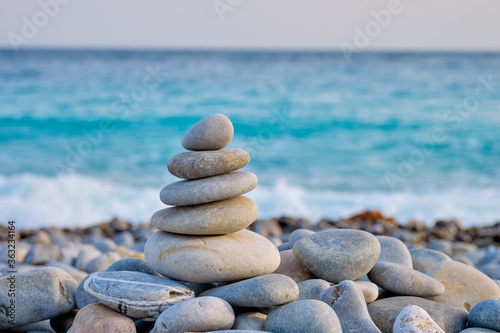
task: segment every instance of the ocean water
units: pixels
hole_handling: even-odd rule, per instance
[[[234,123],[235,135],[229,147],[239,147],[250,151],[251,161],[245,169],[259,176],[259,187],[248,195],[258,203],[262,218],[280,215],[339,218],[368,209],[379,209],[403,222],[413,218],[430,223],[438,219],[458,218],[464,225],[483,225],[500,221],[500,54],[364,53],[356,55],[349,64],[341,53],[118,51],[80,51],[46,50],[14,52],[0,50],[0,223],[14,218],[20,227],[61,226],[82,226],[103,221],[117,215],[135,222],[148,220],[153,213],[164,206],[157,197],[162,187],[176,180],[166,169],[167,159],[183,150],[180,144],[183,133],[199,119],[213,113],[225,113]]]

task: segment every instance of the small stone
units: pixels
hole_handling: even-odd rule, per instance
[[[367,281],[358,281],[360,280],[354,282],[361,288],[361,289],[365,298],[366,303],[369,304],[377,300],[377,299],[379,295],[379,289],[377,285],[371,282]]]
[[[90,276],[91,275],[87,275],[79,284],[75,295],[76,307],[80,309],[90,304],[97,303],[98,301],[96,298],[90,295],[84,290],[84,286],[86,281]]]
[[[473,252],[477,251],[478,249],[477,245],[469,243],[463,242],[453,242],[452,245],[452,251],[454,256],[457,255],[466,255]]]
[[[277,246],[277,248],[279,251],[280,252],[287,251],[285,250],[290,250],[289,243],[287,242],[283,243],[281,245]]]
[[[232,327],[232,330],[248,330],[263,331],[265,322],[267,315],[259,312],[246,312],[240,314],[236,316],[235,321]]]
[[[107,238],[103,238],[105,239],[102,239],[95,241],[92,245],[99,250],[104,253],[108,253],[115,250],[117,246],[115,242],[112,240]]]
[[[496,299],[490,299],[478,303],[478,304],[473,307],[469,314],[468,320],[470,326],[477,327],[486,328],[497,331],[500,331],[500,300]]]
[[[28,253],[24,259],[23,263],[27,264],[38,265],[43,265],[50,261],[61,261],[63,257],[63,253],[58,246],[51,244],[45,244],[35,243],[30,249]]]
[[[94,333],[98,332],[117,333],[136,333],[136,329],[133,320],[124,315],[114,311],[101,303],[96,303],[85,306],[78,312],[74,320],[73,325],[71,328],[71,333]]]
[[[125,258],[115,262],[108,267],[105,271],[130,271],[139,272],[143,273],[158,276],[162,276],[157,273],[152,269],[151,269],[147,263],[144,259],[136,258]]]
[[[279,333],[301,333],[305,332],[326,333],[342,333],[342,329],[338,318],[334,310],[329,306],[323,302],[316,300],[302,300],[281,306],[276,309],[269,314],[265,322],[265,330],[270,332]]]
[[[117,261],[121,259],[121,256],[119,254],[112,252],[108,252],[110,253],[103,254],[96,258],[92,260],[86,265],[85,270],[86,272],[91,273],[107,269],[110,265]]]
[[[295,301],[299,294],[299,289],[296,283],[289,277],[279,274],[269,274],[245,280],[216,288],[210,289],[202,293],[201,296],[213,296],[223,299],[233,306],[242,307],[262,307],[275,306],[289,303]]]
[[[82,273],[86,275],[88,274],[78,269],[73,266],[60,262],[56,261],[50,261],[45,264],[46,267],[56,267],[61,269],[71,275],[74,274],[80,274]]]
[[[425,310],[417,306],[413,305],[409,305],[402,310],[396,319],[394,323],[393,329],[393,333],[445,333],[436,323]]]
[[[35,234],[35,235],[30,238],[30,240],[32,243],[43,244],[51,244],[51,239],[50,235],[46,231],[40,230]]]
[[[433,250],[439,251],[449,256],[452,256],[453,254],[452,246],[452,242],[448,240],[441,239],[435,241],[428,244],[428,249]]]
[[[279,267],[277,269],[274,273],[278,274],[282,274],[287,276],[291,278],[297,283],[307,280],[313,279],[317,278],[313,273],[296,258],[292,250],[286,250],[279,253],[281,258]]]
[[[135,239],[133,235],[130,231],[121,231],[114,239],[114,243],[115,241],[116,245],[121,246],[131,247],[135,245]]]
[[[342,328],[342,332],[349,332],[380,333],[380,331],[373,322],[368,312],[364,295],[361,289],[354,281],[347,280],[335,285],[334,285],[324,290],[320,296],[320,300],[331,306],[339,318]]]
[[[488,329],[484,328],[480,328],[474,327],[472,328],[468,328],[459,332],[460,333],[498,333],[498,331]]]
[[[19,332],[40,333],[56,333],[56,332],[50,325],[50,320],[46,320],[25,325],[17,326],[9,330],[6,331],[8,332]]]
[[[381,246],[381,251],[377,262],[390,262],[400,264],[409,268],[413,268],[412,259],[411,255],[408,249],[404,243],[400,240],[394,237],[384,236],[376,236]]]
[[[451,258],[447,255],[441,252],[435,250],[423,249],[411,249],[410,251],[411,257],[412,255],[413,268],[423,273],[427,273],[437,265],[445,261],[451,261]]]
[[[228,149],[208,151],[190,152],[181,153],[174,156],[168,161],[168,169],[171,174],[177,177],[185,179],[198,179],[228,173],[242,168],[248,164],[250,160],[250,155],[244,150],[236,148],[228,148]]]
[[[358,230],[339,229],[323,231],[301,239],[294,244],[293,251],[295,257],[305,265],[313,274],[327,281],[338,283],[345,280],[355,280],[369,272],[374,265],[378,258],[380,253],[380,245],[376,237],[366,232]]]
[[[232,139],[234,134],[234,129],[232,123],[225,115],[219,114],[213,114],[202,119],[192,126],[185,134],[182,139],[182,145],[185,149],[197,151],[208,150],[216,150],[221,149],[228,145]]]
[[[299,290],[299,295],[297,299],[298,300],[312,299],[319,300],[321,293],[326,289],[330,287],[330,283],[324,280],[320,279],[312,279],[308,280],[297,283]]]
[[[300,239],[311,235],[315,233],[314,231],[308,229],[304,229],[302,227],[301,229],[297,229],[292,232],[289,237],[288,242],[290,248],[293,248],[293,245]]]
[[[249,226],[257,218],[258,208],[255,202],[251,199],[244,196],[237,196],[237,197],[205,204],[186,206],[180,206],[163,209],[157,212],[152,216],[151,221],[152,226],[164,231],[182,234],[201,235],[209,235],[226,234],[242,230]]]
[[[463,263],[470,266],[475,267],[474,263],[466,256],[462,254],[457,254],[459,255],[454,255],[452,258],[452,260]]]
[[[227,302],[219,298],[213,297],[197,297],[176,304],[162,312],[156,321],[154,328],[150,333],[167,333],[190,332],[203,332],[215,330],[221,330],[230,329],[234,322],[235,318],[233,310]]]
[[[97,272],[92,274],[85,282],[84,289],[87,293],[96,298],[102,303],[113,309],[126,315],[139,319],[150,321],[155,320],[160,314],[164,310],[177,303],[194,297],[194,292],[186,286],[176,281],[138,272]]]
[[[82,271],[85,271],[85,269],[88,263],[102,254],[101,251],[97,250],[94,246],[86,244],[85,246],[84,244],[82,250],[79,251],[76,259],[74,265],[77,268]]]

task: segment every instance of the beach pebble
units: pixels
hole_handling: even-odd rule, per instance
[[[368,278],[382,289],[399,295],[427,297],[437,296],[443,294],[445,290],[444,285],[439,281],[425,274],[418,271],[399,264],[388,262],[377,262],[370,272],[368,274]]]
[[[404,243],[400,240],[394,237],[384,236],[376,236],[381,246],[381,251],[377,262],[390,262],[400,264],[409,268],[413,268],[412,259],[411,255],[408,249]]]
[[[492,330],[484,328],[472,327],[474,328],[468,328],[459,332],[460,333],[498,333],[498,331],[494,330]]]
[[[151,269],[145,260],[140,258],[125,258],[112,263],[105,271],[131,271],[144,273],[152,275],[161,276],[157,273],[152,269]]]
[[[391,297],[375,301],[367,306],[370,315],[373,321],[380,330],[384,333],[391,333],[396,319],[400,312],[406,307],[410,305],[415,305],[425,310],[438,325],[442,329],[447,333],[457,333],[465,328],[467,321],[468,313],[464,308],[449,304],[436,302],[431,301],[423,298],[410,296],[400,296],[396,297]]]
[[[242,307],[264,307],[280,305],[292,302],[296,300],[299,294],[299,289],[296,283],[290,278],[284,275],[278,274],[269,274],[245,280],[205,291],[199,296],[213,296],[223,299],[233,306]]]
[[[145,258],[151,268],[164,275],[174,279],[189,282],[200,283],[230,281],[235,281],[272,273],[278,268],[280,261],[280,256],[276,247],[265,238],[251,231],[245,229],[234,233],[218,236],[208,236],[200,237],[175,234],[158,231],[149,238],[145,247]]]
[[[432,298],[436,301],[464,307],[468,312],[478,303],[487,299],[496,299],[500,298],[500,288],[488,276],[476,269],[465,264],[453,261],[445,261],[438,265],[427,274],[440,281],[445,287],[445,292],[439,296]]]
[[[250,160],[250,155],[244,150],[236,148],[228,148],[228,149],[208,151],[190,152],[181,153],[173,156],[169,161],[167,166],[170,173],[177,177],[185,179],[198,179],[223,174],[240,169],[247,165]]]
[[[108,238],[104,238],[96,241],[92,244],[93,246],[103,253],[107,253],[112,251],[116,249],[117,246],[115,242],[112,240]]]
[[[160,193],[160,198],[162,202],[168,205],[182,206],[187,205],[195,205],[233,198],[253,190],[257,185],[258,180],[255,174],[245,171],[237,171],[221,175],[193,180],[184,180],[172,183],[164,187]]]
[[[84,286],[86,281],[90,276],[91,275],[87,275],[79,284],[75,295],[76,307],[80,309],[90,304],[97,303],[98,301],[97,299],[90,295],[84,290]]]
[[[314,231],[307,229],[299,228],[301,229],[297,229],[292,232],[289,237],[288,242],[290,248],[293,248],[293,245],[300,239],[311,235],[315,233]]]
[[[54,267],[41,267],[22,273],[15,275],[15,282],[10,275],[0,278],[0,288],[3,292],[0,295],[0,304],[10,308],[11,300],[6,291],[10,290],[12,283],[16,288],[15,302],[15,325],[18,326],[37,322],[56,317],[65,313],[69,312],[75,308],[75,295],[78,284],[69,274],[58,268]],[[12,325],[7,322],[11,319],[5,315],[6,310],[2,310],[4,313],[0,318],[0,329],[12,328]]]
[[[80,250],[77,256],[74,266],[80,270],[85,272],[85,269],[89,262],[103,254],[93,246],[88,244],[84,245],[82,250]]]
[[[162,311],[177,303],[194,297],[194,292],[186,286],[176,281],[138,272],[104,272],[92,273],[85,283],[84,289],[87,293],[96,298],[101,302],[114,310],[135,318],[150,321],[155,320]]]
[[[330,287],[330,283],[324,280],[320,279],[309,279],[311,280],[306,280],[298,283],[299,293],[297,300],[314,299],[319,300],[321,293],[326,289]]]
[[[466,255],[470,253],[474,252],[478,250],[478,246],[474,244],[470,243],[462,242],[453,242],[452,245],[452,251],[454,256],[457,255]]]
[[[91,273],[107,269],[110,265],[117,261],[121,260],[121,256],[118,254],[113,252],[109,252],[101,255],[96,258],[92,260],[86,265],[85,270],[86,272]]]
[[[332,307],[339,319],[342,328],[342,332],[349,332],[380,333],[380,331],[373,322],[368,312],[364,295],[360,287],[353,281],[347,280],[332,286],[322,292],[319,299]]]
[[[269,314],[265,322],[265,330],[270,332],[279,333],[301,333],[305,332],[326,333],[342,333],[342,329],[338,318],[334,310],[329,306],[323,302],[316,300],[302,300],[281,306],[276,309]]]
[[[31,237],[30,237],[29,241],[35,244],[51,244],[52,240],[51,241],[51,236],[47,232],[43,230],[39,230],[36,234]]]
[[[377,285],[371,282],[367,281],[358,281],[360,280],[354,282],[361,288],[361,289],[365,298],[366,303],[368,304],[373,302],[378,298],[379,294],[379,289]]]
[[[136,329],[133,320],[124,315],[117,312],[100,303],[96,303],[85,306],[78,312],[74,320],[73,325],[71,328],[71,333],[94,333],[98,332],[117,333],[136,333]]]
[[[292,278],[295,282],[299,282],[316,278],[316,276],[305,266],[296,258],[292,250],[286,250],[279,253],[281,258],[279,267],[277,269],[274,273],[278,274],[282,274]]]
[[[417,306],[413,305],[409,305],[402,310],[397,317],[394,323],[393,329],[393,333],[445,333],[436,323],[429,315],[425,310]]]
[[[437,265],[445,261],[451,261],[451,258],[447,255],[441,252],[435,250],[423,249],[411,249],[410,252],[412,259],[414,269],[423,273],[426,273],[432,269]]]
[[[435,250],[443,253],[451,257],[453,254],[452,246],[452,242],[448,240],[441,239],[432,242],[427,245],[427,249]]]
[[[240,314],[236,316],[235,321],[232,327],[232,330],[248,330],[263,331],[265,322],[267,315],[259,312],[246,312]]]
[[[287,242],[283,243],[281,245],[277,246],[277,248],[279,251],[280,252],[287,251],[285,250],[290,250],[289,243]]]
[[[87,273],[78,269],[73,266],[61,262],[55,261],[50,261],[45,264],[45,267],[56,267],[61,269],[71,275],[76,274],[83,274],[87,275]]]
[[[63,257],[63,254],[61,250],[58,246],[51,244],[43,244],[37,243],[32,245],[28,253],[24,259],[23,263],[27,264],[38,265],[43,265],[50,261],[61,261]]]
[[[229,199],[203,204],[188,206],[180,206],[163,209],[157,212],[152,216],[151,221],[152,226],[164,231],[182,234],[201,235],[212,235],[233,233],[246,228],[257,218],[258,208],[255,202],[251,199],[244,196],[239,196]]]
[[[468,320],[469,322],[469,326],[476,327],[486,328],[497,331],[500,331],[500,300],[496,299],[491,299],[480,302],[472,308],[469,314]]]
[[[122,231],[113,239],[116,245],[121,246],[131,247],[135,245],[135,239],[133,235],[130,231]]]
[[[234,323],[235,317],[232,307],[225,301],[219,298],[213,297],[198,297],[178,303],[163,311],[156,321],[154,328],[150,333],[167,333],[190,332],[201,332],[230,329]]]
[[[197,151],[208,150],[216,150],[221,149],[228,145],[232,139],[234,134],[234,129],[230,120],[224,114],[213,114],[202,119],[193,125],[185,134],[182,139],[182,145],[185,149]]]
[[[470,266],[475,267],[474,263],[465,255],[461,254],[457,254],[459,255],[454,255],[452,258],[452,260],[463,263]]]
[[[376,237],[364,231],[356,230],[330,230],[319,232],[299,240],[293,245],[293,252],[296,258],[300,261],[314,274],[318,277],[330,282],[336,283],[346,280],[355,280],[369,272],[374,265],[378,258],[380,253],[380,245]]]

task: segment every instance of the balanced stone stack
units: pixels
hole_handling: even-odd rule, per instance
[[[231,121],[223,114],[215,114],[201,120],[188,130],[182,140],[182,147],[192,151],[178,154],[172,157],[168,164],[168,170],[175,176],[185,179],[171,184],[163,188],[159,197],[164,204],[175,206],[157,211],[152,218],[152,225],[159,230],[150,237],[145,246],[145,258],[152,269],[172,279],[194,283],[205,283],[241,280],[272,273],[276,270],[280,263],[280,256],[278,250],[270,241],[256,233],[245,229],[257,219],[258,207],[254,201],[242,195],[254,189],[257,184],[257,178],[252,172],[236,171],[249,163],[250,157],[246,151],[235,148],[221,149],[228,145],[233,138],[234,130]]]

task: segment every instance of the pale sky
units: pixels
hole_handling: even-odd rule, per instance
[[[0,47],[11,47],[11,41],[19,47],[108,48],[254,49],[315,49],[340,50],[342,45],[360,50],[385,50],[500,51],[500,0],[299,0],[0,0]],[[379,19],[383,24],[376,21],[371,11],[389,13],[389,8],[393,11],[389,18]],[[54,7],[54,1],[60,4],[58,9]],[[369,35],[360,36],[366,34],[365,28],[369,28]]]

